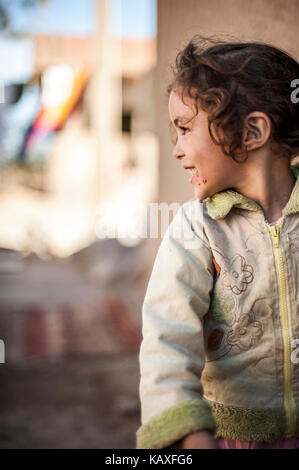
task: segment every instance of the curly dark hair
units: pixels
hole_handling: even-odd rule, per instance
[[[179,52],[172,70],[174,74],[174,79],[167,89],[168,98],[172,90],[179,92],[183,100],[185,93],[194,100],[197,114],[199,104],[203,110],[208,113],[208,121],[209,131],[213,142],[221,146],[223,153],[237,161],[236,156],[245,153],[242,141],[245,116],[254,111],[262,111],[271,119],[271,139],[272,149],[283,157],[290,158],[299,151],[299,104],[293,103],[291,99],[291,82],[299,77],[299,63],[285,52],[265,43],[253,42],[228,42],[196,35],[190,41],[184,49]]]

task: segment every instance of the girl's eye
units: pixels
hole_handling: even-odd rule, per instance
[[[178,135],[174,136],[174,130],[175,129],[171,128],[171,140],[174,146],[175,145],[176,145],[178,139]],[[185,135],[186,131],[190,131],[188,130],[190,129],[182,126],[179,126],[178,129],[179,129],[183,132],[180,133],[183,135]]]

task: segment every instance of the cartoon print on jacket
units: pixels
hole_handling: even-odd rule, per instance
[[[235,320],[227,334],[227,342],[229,345],[236,346],[240,349],[244,350],[248,350],[258,342],[261,337],[263,333],[262,324],[260,321],[256,321],[255,315],[253,311],[247,313],[243,313]]]
[[[242,351],[247,351],[258,344],[264,334],[262,317],[268,317],[272,311],[266,298],[256,299],[249,312],[240,312],[236,309],[233,315],[232,321],[228,324],[225,322],[218,322],[215,318],[211,307],[209,314],[205,319],[205,340],[206,362],[215,361],[229,354],[237,354]]]
[[[234,294],[239,295],[247,289],[247,285],[251,283],[254,278],[252,265],[247,262],[244,256],[238,253],[234,255],[232,259],[228,259],[220,250],[214,247],[213,251],[218,253],[226,262],[226,267],[222,269],[220,267],[213,256],[212,260],[217,274],[217,276],[221,278],[221,282],[224,287],[232,291]]]
[[[225,257],[221,251],[214,248],[214,252],[216,251],[226,262],[227,268],[221,268],[213,256],[212,260],[215,268],[216,280],[211,298],[211,303],[206,323],[205,345],[207,354],[206,362],[217,360],[225,356],[230,352],[245,351],[255,346],[259,341],[263,334],[263,326],[261,321],[257,320],[254,310],[256,302],[263,299],[257,299],[254,303],[251,310],[247,312],[242,312],[238,306],[238,298],[254,280],[254,271],[253,266],[246,261],[245,257],[239,254],[234,255],[232,259]]]
[[[247,285],[253,281],[253,267],[249,264],[248,264],[243,256],[237,253],[232,260],[230,264],[230,268],[224,271],[222,275],[222,285],[228,289],[230,289],[234,294],[239,295],[247,289]]]

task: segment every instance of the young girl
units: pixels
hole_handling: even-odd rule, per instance
[[[189,171],[195,197],[181,206],[164,236],[156,258],[143,305],[143,340],[140,351],[142,424],[137,433],[137,448],[299,448],[299,361],[296,352],[299,342],[299,187],[298,171],[293,158],[299,150],[299,106],[292,97],[294,80],[299,78],[299,64],[282,50],[260,43],[231,43],[215,42],[207,47],[206,41],[195,36],[176,58],[175,77],[168,90],[170,121],[177,134],[173,155],[184,168]]]

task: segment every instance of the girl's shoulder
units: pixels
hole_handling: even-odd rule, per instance
[[[205,232],[205,228],[206,217],[208,216],[205,203],[195,198],[196,199],[191,199],[184,203],[180,206],[167,230],[166,236],[171,236],[184,244],[185,248],[198,248],[198,243],[202,243],[209,249],[209,242]]]

